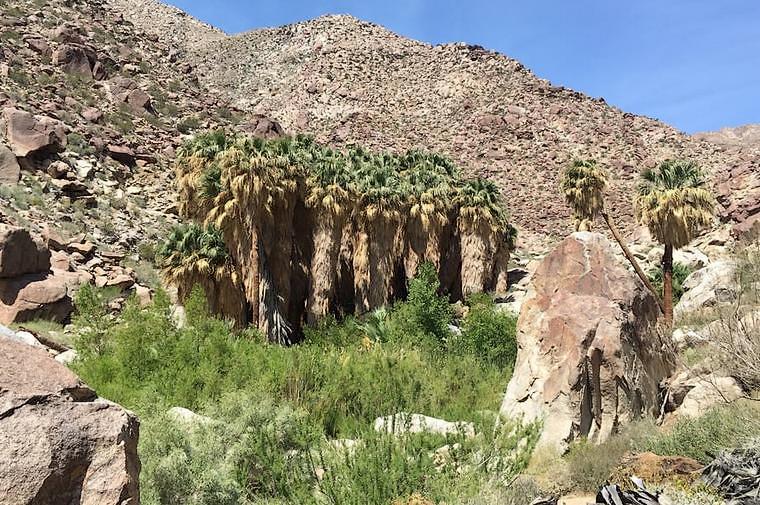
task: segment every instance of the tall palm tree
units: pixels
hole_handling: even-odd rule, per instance
[[[310,285],[307,304],[307,321],[312,324],[328,313],[331,301],[336,289],[338,266],[343,230],[352,207],[351,190],[352,179],[345,157],[335,151],[325,148],[313,152],[310,164],[310,172],[306,180],[307,191],[305,202],[306,206],[315,210],[314,227],[312,235],[313,249],[309,277]]]
[[[685,246],[703,230],[713,224],[714,216],[714,198],[706,183],[704,175],[696,163],[689,160],[666,160],[654,169],[647,169],[642,172],[638,195],[635,200],[636,216],[640,223],[647,226],[652,236],[664,245],[664,253],[662,258],[664,311],[666,324],[672,325],[673,319],[672,279],[673,271],[673,250]]]
[[[401,172],[409,189],[409,217],[406,228],[406,237],[401,237],[406,246],[405,259],[405,271],[411,275],[423,261],[429,261],[434,264],[437,271],[440,267],[441,257],[441,236],[448,219],[454,193],[453,177],[457,171],[449,160],[440,156],[411,150],[401,158]]]
[[[507,215],[497,186],[492,181],[480,178],[464,181],[459,187],[454,201],[458,209],[458,230],[460,237],[461,269],[461,282],[463,295],[484,291],[492,284],[493,266],[500,234],[506,232],[508,225]]]
[[[409,191],[408,186],[400,175],[397,157],[387,154],[372,155],[368,156],[361,152],[351,160],[356,174],[357,208],[356,215],[356,224],[357,234],[354,247],[354,275],[356,299],[355,306],[360,313],[365,313],[371,309],[385,305],[389,302],[391,291],[391,283],[396,264],[396,259],[402,253],[402,246],[397,239],[399,230],[403,228]]]
[[[665,314],[665,306],[659,294],[654,287],[623,240],[614,222],[604,206],[604,191],[607,185],[607,174],[605,170],[598,166],[595,160],[574,160],[564,173],[560,185],[562,191],[568,204],[573,211],[576,230],[581,231],[591,230],[595,216],[601,215],[610,231],[639,278],[656,299],[661,311]]]

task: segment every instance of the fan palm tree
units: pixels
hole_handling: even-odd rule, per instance
[[[211,312],[233,317],[236,323],[241,326],[247,322],[245,300],[238,274],[230,259],[220,232],[212,227],[204,228],[194,224],[176,227],[158,250],[159,265],[165,282],[177,287],[179,300],[185,301],[195,286],[200,286],[204,291]]]
[[[494,261],[497,251],[498,236],[507,230],[508,223],[506,211],[503,205],[498,187],[490,180],[479,178],[466,181],[459,186],[454,202],[458,208],[458,229],[460,237],[461,265],[461,281],[463,296],[486,290],[491,283]]]
[[[306,206],[315,211],[314,227],[312,236],[313,250],[310,268],[310,286],[307,304],[307,321],[313,324],[319,318],[327,315],[336,288],[338,265],[343,232],[351,207],[351,190],[352,178],[347,166],[346,159],[339,153],[326,148],[314,151],[306,184],[307,190],[305,201]]]
[[[560,186],[567,202],[573,211],[576,230],[581,231],[591,230],[595,216],[601,215],[610,231],[639,278],[655,298],[662,312],[665,313],[665,307],[662,300],[652,284],[623,240],[614,222],[604,206],[604,191],[607,185],[607,174],[605,170],[598,166],[595,160],[574,160],[564,173]]]
[[[688,160],[666,160],[654,169],[647,169],[642,172],[638,195],[635,200],[636,216],[640,223],[647,226],[652,236],[664,246],[664,253],[662,258],[664,311],[666,324],[672,325],[673,317],[672,277],[673,273],[673,250],[685,246],[704,229],[712,225],[714,217],[714,198],[706,183],[703,173],[695,162]]]
[[[396,259],[402,254],[402,246],[397,239],[399,230],[403,228],[405,213],[409,190],[399,171],[398,159],[388,154],[367,156],[363,155],[352,158],[352,164],[356,174],[356,186],[357,196],[356,227],[357,233],[354,246],[354,276],[356,300],[355,307],[361,313],[387,304],[389,300],[391,283],[396,264]]]
[[[449,160],[440,156],[411,151],[402,158],[402,174],[409,189],[409,218],[406,229],[406,237],[401,237],[406,241],[405,272],[416,272],[418,265],[425,261],[433,263],[437,271],[440,267],[441,255],[441,236],[449,217],[454,189],[453,184],[453,176],[455,169]]]

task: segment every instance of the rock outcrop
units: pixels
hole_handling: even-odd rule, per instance
[[[517,335],[519,348],[516,366],[501,408],[502,414],[528,421],[543,419],[544,428],[540,443],[564,449],[571,440],[584,435],[594,442],[601,442],[620,426],[640,417],[659,415],[659,384],[673,372],[673,361],[655,327],[659,314],[656,301],[639,280],[616,259],[611,243],[601,235],[582,231],[568,237],[544,259],[534,275],[519,317]]]
[[[69,285],[76,283],[74,279],[62,274],[56,275],[51,270],[51,252],[40,240],[33,239],[27,230],[0,224],[0,323],[5,324],[27,321],[43,317],[50,320],[64,322],[73,310],[69,289]]]
[[[0,505],[64,504],[99,505],[137,505],[139,501],[139,460],[137,454],[139,423],[136,417],[116,404],[100,399],[68,369],[50,357],[44,350],[7,339],[0,335],[0,459]]]
[[[15,155],[21,157],[42,152],[55,152],[64,148],[68,144],[63,124],[56,120],[45,116],[34,116],[28,112],[13,108],[5,108],[3,112],[2,123],[3,127],[0,131],[5,137]]]
[[[737,297],[740,290],[736,276],[736,263],[732,260],[715,261],[709,265],[690,274],[684,281],[682,285],[685,292],[674,310],[676,316],[682,316],[695,311],[725,303],[733,302]]]

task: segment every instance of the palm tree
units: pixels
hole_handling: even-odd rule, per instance
[[[402,244],[397,240],[399,231],[403,228],[409,189],[400,175],[397,157],[388,154],[370,155],[360,151],[352,153],[352,167],[355,172],[357,197],[356,214],[356,234],[354,248],[354,276],[356,300],[355,306],[359,314],[387,304],[391,293],[391,283],[396,264],[396,259],[402,253]]]
[[[307,321],[313,324],[317,319],[327,315],[336,286],[339,258],[343,232],[351,207],[351,174],[348,170],[346,160],[340,153],[325,148],[314,152],[309,174],[306,182],[307,190],[305,201],[306,206],[315,210],[314,227],[312,235],[313,249],[309,277],[310,285],[307,304]]]
[[[500,234],[506,232],[508,228],[507,214],[502,202],[498,187],[492,181],[480,178],[465,181],[459,187],[454,201],[458,209],[458,229],[460,236],[461,268],[461,278],[462,292],[464,296],[477,292],[485,291],[492,282],[493,266]]]
[[[247,323],[245,300],[243,296],[238,274],[230,259],[220,232],[213,227],[203,228],[194,224],[176,227],[158,250],[159,266],[166,282],[177,287],[179,300],[186,301],[195,286],[200,286],[204,291],[211,312],[232,317],[239,327]]]
[[[405,240],[406,244],[405,263],[405,271],[409,273],[416,272],[418,265],[425,261],[430,261],[438,271],[441,260],[441,236],[448,221],[454,191],[453,182],[456,169],[449,160],[438,155],[410,151],[401,158],[401,171],[409,190],[409,219],[407,223]]]
[[[604,206],[604,193],[607,183],[607,175],[605,170],[598,166],[595,160],[574,160],[564,173],[560,186],[567,202],[573,211],[576,230],[581,231],[591,230],[595,216],[601,215],[610,231],[639,278],[655,298],[662,312],[665,313],[665,307],[658,293],[623,240],[614,222]]]
[[[673,273],[673,250],[685,246],[704,229],[712,225],[714,217],[714,197],[707,187],[705,177],[696,163],[689,160],[666,160],[654,169],[647,169],[642,172],[638,195],[635,200],[636,216],[640,223],[647,226],[652,236],[665,246],[662,262],[664,311],[666,324],[672,325],[673,319],[672,277]]]

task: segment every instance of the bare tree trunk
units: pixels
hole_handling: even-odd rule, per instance
[[[662,261],[663,279],[664,319],[667,326],[672,328],[673,320],[673,290],[672,286],[673,272],[673,246],[671,245],[665,244],[663,257]]]
[[[625,256],[631,264],[636,273],[647,288],[654,296],[662,313],[665,314],[665,306],[661,298],[639,265],[635,258],[622,239],[617,229],[608,213],[604,209],[601,214],[605,221],[613,236],[620,246]]]

